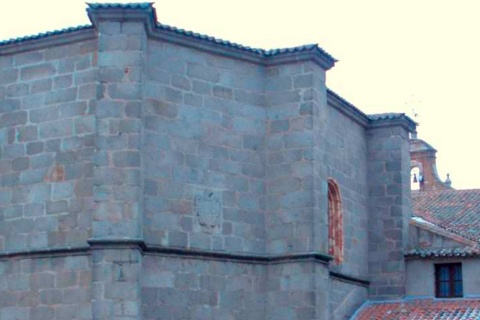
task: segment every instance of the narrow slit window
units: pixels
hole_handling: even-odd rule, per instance
[[[329,250],[329,254],[334,257],[334,263],[339,264],[343,262],[343,222],[342,205],[341,201],[340,192],[337,184],[333,179],[328,179],[328,228]]]

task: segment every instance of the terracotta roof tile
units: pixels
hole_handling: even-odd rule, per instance
[[[472,189],[470,190],[451,190],[424,192],[416,192],[412,193],[413,214],[448,231],[459,235],[465,238],[480,242],[480,189]]]
[[[437,300],[432,299],[420,299],[416,300],[409,300],[401,302],[379,303],[369,303],[363,306],[353,319],[356,320],[431,320],[435,319],[450,320],[480,320],[480,299],[474,299]]]
[[[476,257],[480,256],[480,249],[467,247],[465,248],[452,248],[430,249],[414,249],[406,253],[406,257],[415,258],[413,257],[422,258],[432,258],[455,257]]]

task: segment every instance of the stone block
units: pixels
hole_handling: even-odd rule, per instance
[[[27,113],[24,111],[16,111],[9,113],[5,113],[0,116],[0,128],[3,127],[8,127],[20,125],[24,125],[27,121]]]
[[[100,52],[98,56],[98,67],[117,67],[136,66],[141,66],[143,56],[141,51],[132,51],[118,50],[116,51],[108,51]]]
[[[18,99],[4,99],[0,100],[0,113],[4,113],[16,111],[20,109],[20,100]]]
[[[38,169],[28,170],[22,171],[22,172],[20,176],[20,183],[24,185],[30,185],[36,183],[43,182],[47,169],[45,168],[42,168]]]
[[[71,74],[67,74],[65,75],[61,75],[53,78],[53,88],[54,90],[59,89],[67,88],[72,86],[73,82],[73,78]]]
[[[36,126],[24,126],[17,129],[17,139],[19,142],[23,142],[36,140],[38,135],[37,128]]]
[[[39,124],[39,137],[42,139],[49,139],[61,137],[71,136],[73,132],[73,120],[62,120],[60,121],[54,121],[46,122]]]
[[[56,69],[54,65],[50,63],[43,63],[45,64],[40,64],[21,68],[20,75],[21,79],[24,81],[29,81],[36,80],[44,78],[49,78],[56,74]]]
[[[176,117],[178,113],[178,108],[176,105],[161,100],[153,99],[147,99],[146,98],[145,103],[146,112],[157,115],[161,117],[169,118],[171,119]]]
[[[209,82],[219,82],[220,78],[220,74],[218,70],[214,68],[205,66],[200,64],[190,63],[188,63],[187,68],[187,75],[192,78]]]
[[[116,99],[135,100],[139,99],[141,96],[141,87],[139,83],[112,83],[107,86],[108,93],[112,99]]]
[[[46,107],[37,109],[30,110],[29,113],[29,121],[36,123],[51,121],[58,119],[58,107],[54,106],[50,107]]]
[[[25,83],[15,83],[8,86],[7,85],[6,92],[6,97],[12,98],[26,96],[29,92],[29,85]]]
[[[62,104],[58,107],[59,117],[60,118],[65,118],[81,116],[85,115],[87,111],[87,103],[83,101],[79,102],[75,102]]]
[[[246,136],[243,136],[243,147],[246,149],[254,151],[264,151],[265,147],[265,140],[263,136],[244,135]]]
[[[76,100],[78,88],[76,87],[71,87],[73,88],[60,89],[51,91],[47,93],[46,94],[45,99],[45,103],[48,104],[52,104],[68,102]]]
[[[51,78],[46,78],[48,79],[43,79],[35,81],[30,83],[30,93],[33,94],[37,93],[46,92],[52,90],[52,86],[53,82]]]
[[[27,157],[23,157],[21,158],[17,158],[13,160],[12,165],[12,170],[15,171],[22,171],[28,169],[30,165],[30,159]]]
[[[49,214],[54,214],[63,213],[68,211],[68,202],[65,200],[62,200],[58,201],[48,201],[46,204],[46,213]]]
[[[8,69],[4,70],[0,70],[0,86],[16,82],[19,74],[18,69]]]

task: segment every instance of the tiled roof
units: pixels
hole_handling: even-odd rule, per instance
[[[162,30],[171,32],[193,38],[206,41],[224,46],[242,50],[262,56],[266,57],[275,56],[280,54],[297,52],[310,51],[317,51],[330,59],[332,63],[338,61],[316,44],[311,44],[299,46],[288,48],[283,48],[273,49],[267,50],[258,48],[254,48],[225,40],[202,34],[163,24],[157,23],[157,28]]]
[[[89,29],[94,28],[90,25],[80,25],[82,26],[70,27],[66,28],[57,30],[49,31],[42,33],[15,38],[4,40],[0,40],[0,46],[7,45],[15,43],[19,43],[24,42],[31,40],[35,40],[45,38],[51,36],[69,33],[87,29]]]
[[[415,138],[411,138],[413,139],[410,139],[410,152],[427,151],[438,151],[434,148],[429,144],[423,140]]]
[[[88,7],[93,9],[102,8],[117,8],[136,9],[144,9],[151,8],[153,4],[153,2],[144,2],[142,3],[87,3]]]
[[[367,115],[362,111],[335,92],[332,90],[328,88],[327,89],[327,94],[333,96],[349,107],[357,113],[362,117],[369,119],[369,116]]]
[[[401,302],[383,303],[371,303],[364,306],[353,319],[358,320],[432,320],[436,319],[447,320],[480,320],[480,299],[474,299],[437,300],[431,299],[419,299]]]
[[[412,196],[413,214],[448,231],[459,235],[465,238],[480,242],[480,189],[471,189],[469,190],[450,190],[422,192],[412,192]]]
[[[334,64],[337,60],[316,44],[311,44],[287,48],[272,49],[268,50],[246,46],[206,35],[159,23],[155,21],[156,25],[156,29],[174,33],[180,35],[194,39],[205,41],[210,43],[251,53],[263,57],[271,57],[287,53],[316,51],[326,58],[330,63]],[[152,2],[146,2],[144,3],[87,3],[88,7],[88,10],[103,9],[152,9],[155,17],[155,10]],[[89,28],[92,28],[91,24],[82,26],[67,28],[34,35],[16,38],[3,41],[0,41],[0,46],[15,43],[44,38],[53,35],[57,35]]]
[[[428,258],[433,258],[456,257],[475,257],[480,256],[480,249],[476,248],[467,247],[465,248],[453,248],[431,249],[415,249],[408,252],[406,254],[407,257]]]
[[[383,113],[379,114],[372,114],[368,115],[369,119],[373,121],[378,120],[391,120],[400,119],[406,116],[405,113]]]

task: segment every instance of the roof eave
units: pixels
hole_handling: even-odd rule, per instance
[[[79,27],[50,32],[6,41],[0,44],[0,56],[5,55],[11,55],[29,51],[37,50],[84,41],[92,40],[96,38],[95,29],[91,26],[79,26]]]

